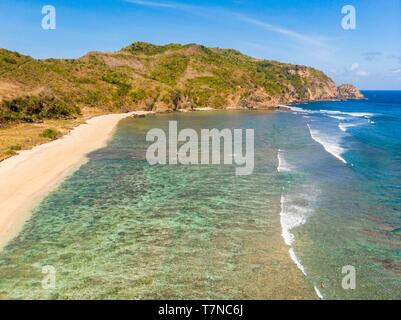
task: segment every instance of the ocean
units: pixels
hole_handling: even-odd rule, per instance
[[[297,130],[280,145],[282,149],[280,156],[285,164],[282,174],[285,180],[290,182],[288,187],[283,190],[283,206],[284,226],[291,230],[294,226],[294,249],[307,271],[308,277],[313,278],[315,283],[320,284],[320,290],[324,297],[346,299],[401,299],[401,107],[401,92],[389,91],[365,91],[366,100],[359,101],[325,102],[310,103],[291,107],[295,114],[286,117],[287,126]],[[344,290],[339,279],[344,276],[341,266],[354,266],[356,271],[356,290]],[[304,191],[298,186],[301,185],[309,191]]]
[[[37,206],[22,232],[0,254],[0,298],[35,299],[182,299],[225,299],[306,298],[339,299],[401,299],[401,92],[381,91],[365,91],[367,100],[317,102],[291,106],[292,111],[220,111],[166,114],[122,121],[113,137],[106,147],[89,155],[89,161],[69,177]],[[170,120],[177,121],[179,129],[192,128],[198,132],[205,128],[255,129],[255,169],[251,176],[235,176],[235,165],[149,165],[144,157],[149,143],[145,141],[146,133],[153,128],[167,129]],[[43,288],[43,266],[50,266],[55,269],[56,283],[54,288]],[[355,269],[355,289],[343,288],[343,267]]]

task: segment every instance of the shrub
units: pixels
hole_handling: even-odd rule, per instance
[[[156,80],[169,85],[175,85],[179,77],[183,75],[187,67],[189,61],[188,57],[177,55],[172,55],[162,59],[152,71],[151,70],[150,77],[151,79]]]
[[[111,84],[118,85],[122,85],[127,84],[127,78],[124,74],[117,72],[110,71],[106,73],[100,78],[104,81]]]
[[[135,54],[138,53],[142,53],[146,55],[154,55],[158,54],[163,53],[168,50],[177,50],[183,47],[179,44],[170,44],[162,46],[154,45],[149,43],[143,42],[136,42],[125,48],[125,49]]]
[[[144,89],[140,88],[137,88],[133,90],[129,93],[129,96],[132,102],[137,103],[138,103],[145,99],[148,95]]]
[[[33,122],[45,119],[67,119],[72,118],[80,114],[79,108],[75,106],[69,106],[62,100],[50,95],[46,96],[32,96],[20,97],[10,100],[3,101],[0,105],[0,118],[4,122]]]
[[[23,148],[19,145],[14,145],[12,146],[11,146],[7,149],[5,153],[10,156],[12,156],[18,153],[16,152],[19,151]]]
[[[51,128],[47,128],[49,129],[45,129],[42,133],[41,136],[48,139],[53,140],[59,137],[60,136],[60,132],[55,129]]]
[[[3,61],[7,62],[5,63],[13,64],[17,64],[17,62],[14,58],[8,57],[3,57]]]

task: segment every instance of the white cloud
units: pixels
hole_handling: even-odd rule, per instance
[[[159,8],[173,9],[175,10],[188,11],[194,14],[205,13],[209,12],[209,16],[220,16],[221,14],[225,14],[243,22],[254,25],[277,34],[282,35],[302,43],[306,43],[310,45],[316,46],[321,48],[327,46],[319,38],[298,32],[284,27],[260,20],[228,10],[223,10],[218,8],[204,7],[184,4],[173,2],[161,2],[142,0],[123,0],[123,1],[137,5],[148,7]]]
[[[362,68],[360,64],[358,62],[354,62],[348,67],[342,67],[344,68],[330,70],[328,73],[333,76],[340,79],[344,82],[345,81],[355,81],[359,78],[368,76],[369,74],[366,70]]]
[[[352,64],[350,68],[351,71],[355,71],[359,69],[360,66],[359,63],[356,62]]]
[[[150,1],[134,0],[123,0],[126,2],[134,4],[148,7],[163,8],[170,8],[179,10],[186,9],[190,8],[191,6],[179,4],[177,3],[167,3]]]
[[[296,40],[305,42],[314,45],[318,46],[322,46],[324,44],[320,40],[314,37],[294,31],[283,27],[266,22],[256,19],[240,14],[235,14],[239,20],[258,26],[266,30],[274,32],[294,39]]]
[[[364,77],[369,75],[369,73],[361,67],[359,63],[358,62],[354,62],[351,66],[349,70],[352,73],[357,76]]]

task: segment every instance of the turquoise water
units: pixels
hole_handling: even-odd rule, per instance
[[[272,118],[270,113],[203,112],[194,114],[174,114],[122,121],[114,137],[107,147],[90,155],[90,161],[84,165],[36,208],[32,218],[18,238],[14,240],[0,256],[0,298],[38,298],[42,299],[65,298],[91,299],[196,298],[256,298],[298,296],[309,295],[310,285],[300,276],[302,289],[290,288],[275,279],[281,273],[283,277],[287,271],[298,272],[288,257],[280,236],[279,208],[280,182],[276,173],[277,161],[272,130]],[[235,167],[222,165],[198,166],[149,166],[144,156],[148,144],[145,140],[146,133],[153,128],[167,129],[169,120],[177,120],[180,128],[193,128],[198,131],[202,128],[259,128],[255,133],[257,149],[255,174],[244,177],[235,177]],[[57,270],[57,289],[45,291],[41,286],[43,265],[51,265]]]
[[[401,196],[401,142],[399,137],[401,126],[401,92],[366,92],[369,101],[323,102],[296,106],[292,112],[206,112],[162,115],[122,121],[108,146],[91,154],[88,162],[67,179],[38,206],[22,232],[0,255],[0,298],[78,299],[209,298],[227,299],[254,298],[315,298],[317,293],[327,299],[352,299],[367,298],[400,299],[401,285]],[[255,170],[251,176],[235,177],[235,165],[177,165],[149,166],[145,159],[147,131],[153,128],[167,129],[169,120],[176,120],[180,129],[192,128],[198,131],[203,128],[255,128]],[[353,265],[356,270],[356,290],[344,290],[341,286],[342,266]],[[41,285],[43,265],[52,265],[57,272],[56,289],[44,290]]]

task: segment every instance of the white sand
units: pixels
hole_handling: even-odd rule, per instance
[[[123,114],[113,114],[95,117],[74,129],[67,135],[57,140],[35,147],[31,150],[23,151],[15,156],[0,162],[0,251],[14,237],[18,234],[29,217],[32,210],[45,195],[56,188],[59,183],[69,174],[76,170],[87,161],[86,155],[95,150],[104,147],[111,136],[118,122],[135,113],[127,113]],[[134,112],[141,115],[147,112]]]

